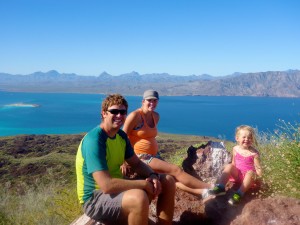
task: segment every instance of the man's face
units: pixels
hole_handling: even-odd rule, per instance
[[[102,114],[104,123],[105,123],[109,126],[114,129],[120,129],[121,127],[124,123],[126,118],[127,112],[126,107],[123,105],[113,105],[109,107],[108,107],[107,111],[103,111]]]

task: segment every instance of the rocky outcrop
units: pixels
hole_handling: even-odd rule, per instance
[[[228,204],[228,200],[237,188],[234,184],[228,182],[227,189],[227,194],[224,196],[219,196],[209,200],[204,203],[198,199],[188,199],[183,193],[177,192],[176,195],[178,199],[175,208],[175,215],[182,215],[189,214],[188,217],[183,216],[174,224],[202,224],[225,225],[267,225],[274,224],[279,225],[300,224],[300,200],[298,199],[283,197],[273,197],[263,198],[259,194],[259,190],[267,187],[263,184],[248,191],[240,204],[236,206],[232,206]],[[224,165],[230,162],[231,158],[229,153],[225,148],[222,142],[208,142],[208,145],[203,145],[198,148],[191,146],[188,150],[188,157],[184,160],[183,167],[186,171],[198,177],[203,180],[214,182],[220,174]],[[187,204],[190,207],[181,207]],[[195,207],[198,211],[194,212]]]

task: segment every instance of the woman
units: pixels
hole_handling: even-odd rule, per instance
[[[126,119],[123,129],[127,134],[133,147],[135,152],[140,159],[145,163],[149,165],[154,171],[158,173],[169,174],[173,176],[176,180],[176,186],[181,189],[190,193],[197,195],[202,195],[202,196],[207,194],[207,189],[212,188],[212,185],[205,183],[190,175],[185,172],[179,167],[162,160],[158,153],[158,146],[157,142],[155,138],[158,132],[157,129],[157,125],[159,121],[159,114],[155,110],[158,104],[159,99],[159,95],[157,91],[152,90],[148,90],[143,93],[142,107],[130,113]]]

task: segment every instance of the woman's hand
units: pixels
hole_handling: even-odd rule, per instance
[[[125,162],[120,166],[120,169],[122,173],[122,174],[124,177],[129,175],[131,167]]]

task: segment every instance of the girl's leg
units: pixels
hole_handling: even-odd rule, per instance
[[[254,179],[255,173],[252,171],[248,171],[245,175],[242,183],[238,191],[239,193],[244,194],[245,192],[249,190],[249,189],[252,185],[254,181]]]
[[[233,165],[231,164],[227,164],[224,169],[219,179],[217,180],[217,184],[221,184],[225,186],[228,181],[230,177],[232,177],[236,180],[239,180],[239,172],[237,168]]]
[[[241,198],[244,194],[251,186],[253,184],[254,180],[255,173],[252,171],[248,171],[245,175],[244,177],[241,185],[237,192],[228,200],[229,204],[234,205],[239,203],[241,199]]]
[[[148,165],[155,171],[159,173],[167,174],[172,175],[175,179],[177,181],[183,184],[185,186],[180,186],[182,187],[186,186],[186,187],[194,189],[202,189],[211,188],[212,186],[213,185],[204,182],[190,175],[177,166],[164,161],[154,157]]]

